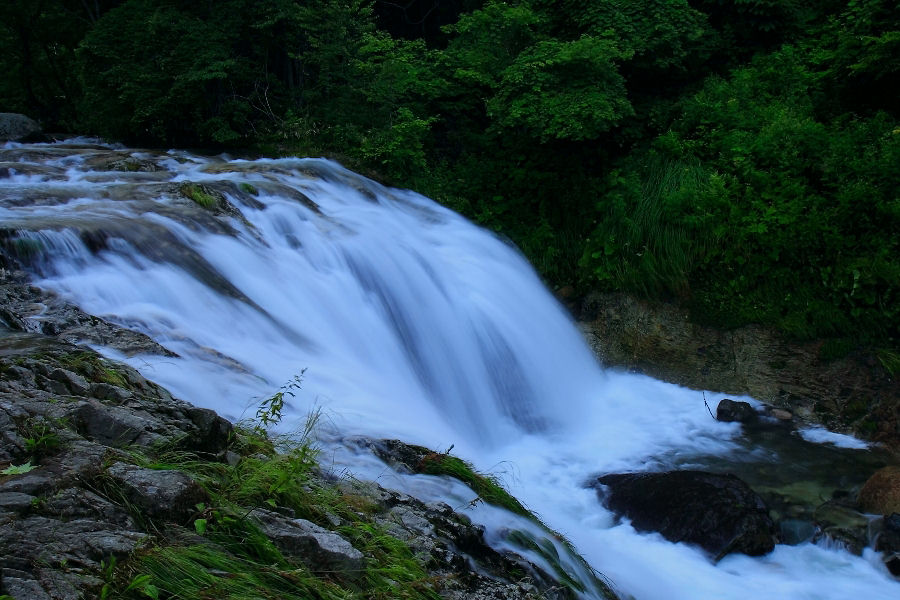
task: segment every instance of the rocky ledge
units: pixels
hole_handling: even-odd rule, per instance
[[[516,553],[495,551],[485,542],[483,529],[442,503],[427,504],[375,484],[337,478],[317,468],[306,447],[279,454],[261,431],[232,424],[211,411],[185,404],[129,367],[72,342],[87,340],[113,346],[126,353],[157,349],[151,340],[86,314],[29,285],[22,274],[5,274],[0,286],[0,566],[0,595],[18,600],[70,600],[101,597],[170,597],[181,592],[164,581],[187,556],[204,567],[195,578],[182,580],[215,594],[249,577],[242,569],[250,562],[228,549],[251,547],[266,560],[254,585],[289,585],[298,595],[270,592],[281,598],[318,596],[314,589],[338,590],[343,598],[370,597],[394,588],[412,598],[573,598],[577,593]],[[285,472],[296,475],[284,481],[257,486],[264,495],[249,493],[255,478]],[[230,571],[221,564],[243,565]]]

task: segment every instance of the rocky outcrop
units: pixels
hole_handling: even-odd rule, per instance
[[[41,132],[41,128],[35,121],[24,115],[16,113],[0,113],[0,142],[9,141],[22,141]]]
[[[820,423],[833,430],[849,432],[900,450],[900,386],[874,355],[855,353],[836,359],[829,359],[822,342],[796,343],[785,340],[773,331],[759,326],[749,326],[727,331],[699,325],[691,321],[687,310],[668,304],[642,301],[624,294],[593,294],[584,299],[578,312],[581,327],[593,351],[604,364],[644,373],[659,379],[696,389],[714,390],[730,394],[749,395],[765,403],[787,410],[801,420]]]
[[[628,518],[638,531],[657,531],[672,542],[685,542],[698,545],[718,559],[733,551],[754,556],[768,553],[774,548],[775,528],[764,502],[744,482],[732,475],[722,475],[698,471],[671,471],[658,473],[629,473],[603,475],[596,480],[601,500],[612,511]]]

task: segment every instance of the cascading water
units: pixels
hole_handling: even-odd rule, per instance
[[[638,376],[601,372],[570,320],[515,249],[429,200],[411,192],[385,188],[325,160],[293,159],[247,161],[197,157],[186,153],[143,154],[83,141],[61,145],[5,146],[0,160],[0,217],[10,248],[29,260],[37,285],[50,289],[92,314],[146,334],[178,356],[119,355],[108,347],[98,349],[128,362],[182,398],[233,419],[252,415],[256,402],[305,369],[303,385],[285,411],[286,428],[319,407],[336,432],[402,439],[439,449],[450,448],[483,470],[506,470],[510,490],[564,535],[625,594],[640,599],[669,598],[898,598],[900,590],[870,551],[864,558],[814,545],[781,546],[764,558],[730,556],[714,565],[700,550],[636,532],[626,523],[617,523],[583,484],[591,474],[682,463],[694,456],[737,454],[739,426],[712,421],[696,393]],[[465,492],[445,481],[390,473],[382,464],[335,442],[326,455],[337,466],[423,496],[466,506]],[[508,515],[487,506],[469,508],[493,532],[507,525]]]

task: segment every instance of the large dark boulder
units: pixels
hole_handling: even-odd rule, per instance
[[[716,410],[716,420],[724,422],[739,422],[746,423],[754,421],[757,417],[757,413],[749,403],[742,401],[735,401],[726,398],[720,401]]]
[[[24,115],[16,113],[0,113],[0,142],[7,141],[17,141],[26,139],[39,133],[41,128],[35,121]]]
[[[697,471],[669,471],[671,472],[610,474],[597,478],[598,492],[604,505],[614,512],[629,518],[638,531],[657,531],[672,542],[685,542],[698,545],[715,556],[717,560],[729,553],[736,552],[756,556],[770,552],[774,548],[775,526],[762,499],[737,477]]]

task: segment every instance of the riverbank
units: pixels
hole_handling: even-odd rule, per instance
[[[774,407],[789,411],[794,420],[820,424],[832,430],[848,433],[882,444],[896,453],[900,450],[900,386],[895,375],[888,371],[876,354],[857,350],[839,358],[829,358],[826,343],[822,340],[804,343],[791,342],[765,326],[747,326],[731,330],[716,329],[691,322],[687,311],[670,304],[641,300],[625,294],[597,293],[587,296],[573,308],[585,337],[598,359],[607,366],[646,374],[652,377],[697,390],[713,390],[736,395],[748,395]]]

